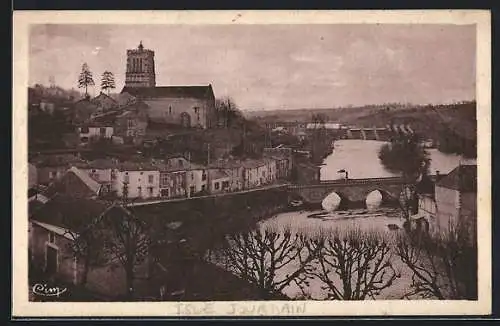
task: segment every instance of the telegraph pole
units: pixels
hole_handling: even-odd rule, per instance
[[[208,150],[207,151],[207,165],[210,165],[210,143],[208,143],[207,146]]]

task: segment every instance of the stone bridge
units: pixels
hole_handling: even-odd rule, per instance
[[[365,202],[368,195],[375,191],[379,191],[382,196],[382,203],[385,203],[398,200],[403,189],[403,180],[398,177],[389,177],[387,178],[378,178],[356,179],[341,180],[323,181],[317,184],[301,185],[291,185],[288,187],[290,196],[295,198],[300,199],[306,203],[313,204],[320,204],[326,196],[332,193],[336,193],[344,203],[355,202]]]

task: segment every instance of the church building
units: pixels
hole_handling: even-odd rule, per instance
[[[215,111],[215,97],[211,84],[204,86],[156,86],[156,81],[154,57],[154,51],[144,48],[141,41],[137,49],[127,50],[126,78],[124,87],[120,93],[128,93],[144,103],[148,106],[148,115],[151,121],[156,122],[179,125],[187,128],[194,127],[206,129],[215,127],[216,116]]]

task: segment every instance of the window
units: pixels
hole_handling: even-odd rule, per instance
[[[54,244],[55,242],[55,233],[53,232],[49,232],[48,235],[48,242]]]
[[[191,179],[193,182],[194,178],[194,174],[192,171],[190,175],[191,175]]]
[[[148,188],[149,196],[153,196],[153,187],[150,187]]]
[[[148,181],[149,183],[153,183],[154,181],[154,175],[148,175]]]
[[[101,136],[105,136],[106,134],[106,128],[105,127],[101,127],[100,130],[100,134]]]
[[[219,183],[220,182],[215,182],[214,185],[214,189],[217,190],[218,190],[220,186]]]
[[[202,176],[202,181],[206,181],[207,179],[207,175],[205,171],[203,171]]]
[[[183,167],[183,160],[179,159],[178,162],[179,166],[182,167]]]
[[[201,188],[202,191],[205,191],[206,187],[205,185],[202,185]]]
[[[222,184],[222,189],[226,189],[229,188],[229,181],[223,181]]]
[[[84,134],[89,133],[89,128],[87,127],[81,127],[80,129],[80,133],[86,133]]]
[[[171,116],[172,112],[172,108],[173,107],[169,106],[169,113]]]
[[[161,192],[160,191],[162,197],[169,197],[169,189],[162,189]]]
[[[139,197],[142,196],[142,187],[138,186],[140,187],[137,188]]]
[[[132,119],[128,119],[127,122],[127,128],[129,129],[133,128],[134,124],[134,121]]]
[[[124,176],[124,181],[125,183],[129,183],[130,179],[129,178],[128,172],[126,172]]]

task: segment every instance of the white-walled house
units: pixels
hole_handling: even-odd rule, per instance
[[[477,191],[477,166],[471,164],[467,165],[461,165],[451,171],[448,175],[440,177],[435,184],[422,186],[421,184],[417,185],[417,190],[419,194],[418,211],[418,215],[427,220],[432,231],[446,232],[450,227],[455,226],[460,223],[466,223],[474,226],[477,221],[477,205],[476,201]]]
[[[443,230],[449,227],[449,225],[456,225],[460,223],[464,223],[470,225],[475,226],[477,219],[477,165],[470,164],[466,165],[460,165],[436,183],[435,192],[437,226]]]
[[[276,161],[272,159],[266,158],[256,160],[251,160],[241,161],[244,168],[244,187],[248,189],[249,188],[257,187],[271,183],[275,181],[277,173],[276,165]]]
[[[209,170],[208,175],[210,186],[209,192],[213,193],[218,193],[230,191],[230,176],[225,173],[225,172],[221,170],[217,170],[211,169],[213,170]]]
[[[103,185],[108,192],[114,190],[113,184],[114,180],[112,178],[113,174],[112,171],[118,166],[118,162],[116,160],[102,159],[98,159],[93,161],[80,163],[75,163],[74,166],[87,174],[94,180],[98,182]]]
[[[94,139],[111,139],[114,133],[114,129],[112,124],[106,124],[98,122],[92,122],[90,123],[86,123],[81,125],[77,127],[77,133],[81,142],[83,143],[87,143]]]
[[[126,198],[154,198],[160,196],[160,172],[157,166],[147,163],[125,162],[119,164],[117,168],[113,169],[111,177],[113,181],[113,189],[118,197],[123,198],[126,191]]]
[[[208,174],[207,170],[204,166],[193,163],[190,163],[186,171],[186,194],[190,197],[197,194],[197,193],[204,192],[208,191]]]

